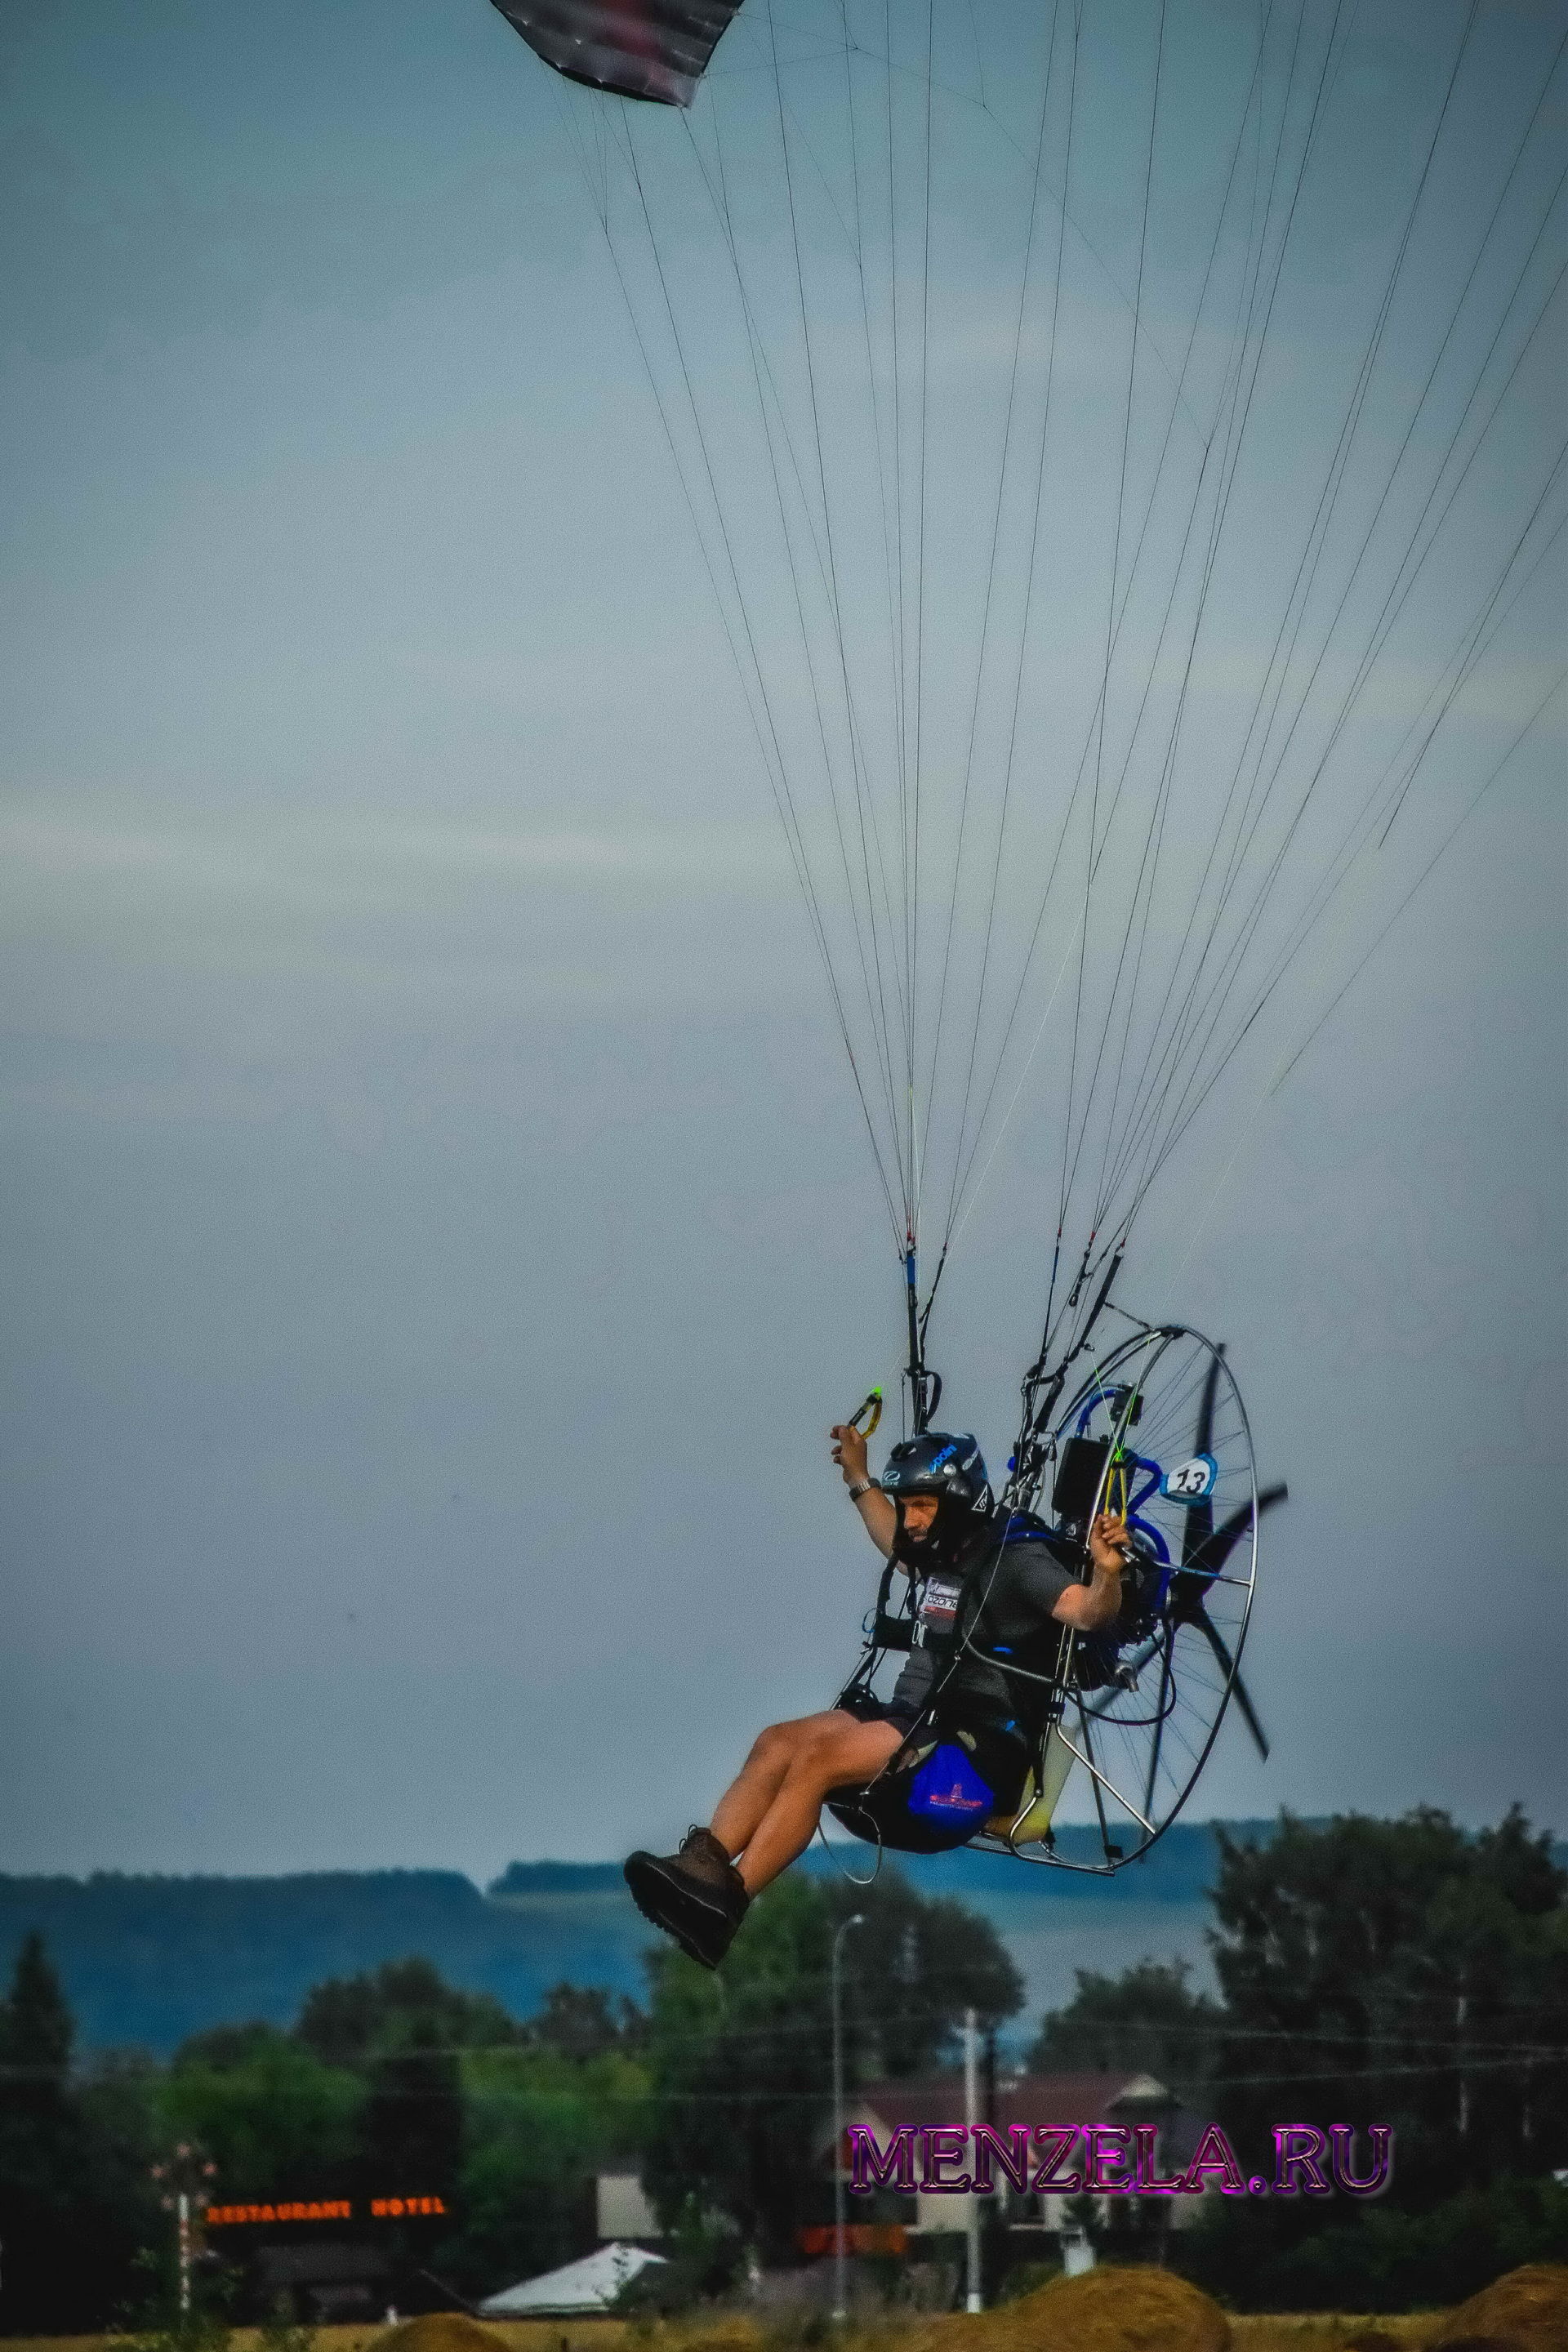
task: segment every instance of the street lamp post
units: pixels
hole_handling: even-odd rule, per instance
[[[846,2242],[847,2220],[844,2146],[846,2128],[841,1987],[842,1944],[847,1932],[865,1923],[863,1915],[856,1914],[845,1918],[836,1929],[832,1941],[830,1968],[834,2116],[834,2187],[835,2203],[833,2321],[841,2326],[847,2318]]]
[[[972,2186],[965,2198],[966,2312],[976,2315],[983,2310],[981,2267],[981,2207],[978,2194]],[[973,2145],[973,2127],[979,2120],[978,2020],[974,2008],[967,2007],[964,2012],[963,2039],[963,2065],[965,2118],[971,2149]]]
[[[163,2187],[163,2204],[175,2217],[177,2301],[181,2325],[188,2323],[192,2313],[196,2210],[200,2201],[208,2194],[216,2168],[194,2143],[181,2142],[169,2158],[152,2167],[152,2177]]]
[[[189,2192],[182,2188],[176,2198],[177,2264],[178,2270],[178,2302],[182,2321],[188,2320],[191,2308],[192,2249],[191,2241],[191,2210]]]

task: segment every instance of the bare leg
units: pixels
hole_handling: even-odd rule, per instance
[[[820,1727],[839,1720],[851,1720],[833,1711],[768,1727],[757,1737],[742,1770],[716,1808],[710,1825],[712,1833],[733,1859],[745,1849],[778,1794],[796,1754]]]
[[[758,1743],[744,1770],[716,1812],[712,1831],[731,1855],[744,1849],[739,1870],[748,1892],[755,1895],[805,1850],[816,1830],[826,1797],[835,1789],[862,1784],[873,1778],[901,1744],[903,1733],[892,1723],[861,1720],[837,1710],[772,1728]],[[749,1834],[731,1836],[750,1822]]]

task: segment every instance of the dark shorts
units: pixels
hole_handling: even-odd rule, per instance
[[[938,1758],[948,1757],[961,1774],[973,1774],[989,1799],[979,1810],[945,1814],[917,1796],[927,1773],[918,1769],[915,1755],[895,1755],[882,1773],[866,1786],[833,1792],[826,1809],[854,1836],[891,1850],[918,1853],[945,1852],[971,1842],[991,1814],[1016,1811],[1028,1764],[1027,1751],[1020,1739],[988,1730],[975,1732],[973,1748],[955,1750],[934,1729],[926,1731],[917,1744],[922,1749],[937,1742]],[[905,1736],[921,1720],[921,1712],[858,1692],[839,1702],[842,1710],[863,1721],[887,1721]]]
[[[846,1712],[862,1722],[885,1721],[894,1725],[904,1736],[914,1727],[923,1710],[912,1705],[906,1705],[892,1699],[883,1700],[866,1693],[849,1693],[837,1701],[837,1711]]]

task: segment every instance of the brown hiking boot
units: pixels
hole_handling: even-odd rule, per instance
[[[706,1827],[693,1826],[675,1855],[659,1858],[641,1851],[627,1858],[623,1873],[637,1906],[646,1917],[674,1938],[687,1955],[708,1968],[716,1968],[727,1951],[750,1904],[750,1897],[727,1852]]]
[[[727,1852],[707,1826],[692,1825],[684,1839],[674,1860],[689,1873],[720,1885],[740,1885],[739,1874]]]

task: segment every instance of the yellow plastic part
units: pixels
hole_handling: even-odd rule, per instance
[[[879,1387],[873,1389],[863,1402],[849,1417],[847,1424],[849,1428],[861,1430],[868,1438],[876,1433],[881,1417],[883,1402],[883,1391]]]
[[[1054,1811],[1077,1758],[1054,1724],[1047,1736],[1040,1762],[1031,1771],[1025,1785],[1023,1808],[1014,1816],[995,1816],[986,1823],[988,1832],[1016,1845],[1042,1841],[1051,1825]]]

